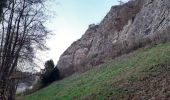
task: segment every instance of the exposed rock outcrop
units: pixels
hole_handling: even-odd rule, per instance
[[[130,0],[130,1],[122,5],[117,6],[113,6],[110,11],[106,16],[101,22],[99,25],[90,25],[89,28],[82,37],[71,45],[61,56],[57,66],[58,66],[63,76],[67,76],[75,72],[87,70],[93,66],[100,64],[106,61],[107,60],[115,58],[115,57],[128,52],[134,49],[156,40],[154,39],[158,39],[163,38],[163,40],[169,39],[169,35],[165,34],[164,30],[167,30],[170,25],[170,1],[168,0]],[[162,34],[157,34],[160,33]]]

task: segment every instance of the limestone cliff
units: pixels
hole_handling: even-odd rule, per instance
[[[170,25],[170,0],[131,0],[123,5],[113,6],[109,12],[101,22],[99,25],[90,25],[89,28],[82,37],[71,45],[61,56],[58,63],[58,66],[62,74],[62,75],[67,76],[75,72],[80,71],[84,71],[89,69],[93,66],[98,65],[110,59],[112,59],[122,54],[127,53],[141,46],[143,46],[154,41],[159,42],[169,39],[169,35],[164,31],[167,30]]]

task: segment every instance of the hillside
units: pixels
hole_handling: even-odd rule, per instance
[[[107,62],[95,68],[84,73],[76,73],[60,81],[56,82],[45,88],[41,89],[41,90],[27,96],[18,98],[18,100],[77,100],[75,99],[82,100],[102,100],[106,99],[113,100],[111,99],[118,100],[124,99],[127,100],[139,100],[143,99],[146,100],[150,99],[155,100],[160,100],[170,98],[170,80],[169,82],[170,76],[170,62],[169,64],[170,56],[170,43],[163,43],[165,44],[153,45],[144,47],[126,55],[121,56],[113,60]]]
[[[170,0],[130,0],[127,3],[120,5],[113,6],[111,9],[101,22],[97,25],[91,24],[83,36],[78,40],[73,43],[61,56],[58,62],[57,66],[59,69],[62,77],[64,77],[62,80],[55,82],[48,86],[32,94],[21,97],[17,97],[17,100],[85,100],[144,100],[170,100],[170,33]]]
[[[91,24],[93,25],[89,25],[89,27],[83,36],[78,40],[73,43],[61,56],[58,62],[57,66],[59,67],[60,71],[63,76],[68,76],[76,72],[83,72],[88,70],[96,66],[106,62],[109,60],[122,55],[130,52],[137,48],[142,47],[151,43],[158,43],[168,41],[170,40],[169,30],[170,28],[170,0],[128,0],[130,1],[122,5],[117,5],[112,7],[111,9],[101,22],[97,25]]]

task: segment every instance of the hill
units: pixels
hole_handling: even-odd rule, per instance
[[[76,72],[83,72],[88,70],[96,66],[106,62],[111,59],[113,59],[124,54],[131,52],[135,49],[137,49],[146,45],[153,43],[159,43],[163,42],[170,41],[170,36],[168,32],[170,31],[170,0],[128,0],[130,1],[122,5],[117,5],[112,7],[111,9],[101,22],[97,25],[92,24],[80,39],[76,41],[62,54],[60,58],[57,66],[58,66],[62,76],[68,76]]]
[[[106,99],[110,100],[114,99],[115,100],[119,100],[123,99],[128,100],[133,100],[146,99],[144,100],[152,99],[154,100],[170,99],[170,80],[169,82],[170,76],[170,43],[163,43],[165,44],[153,45],[144,47],[126,55],[121,56],[113,60],[107,62],[84,73],[76,73],[60,81],[54,83],[49,86],[42,89],[32,94],[22,97],[18,98],[18,100],[77,100],[106,100]]]
[[[170,99],[170,32],[170,0],[131,0],[130,1],[122,5],[113,6],[106,16],[98,25],[91,24],[88,29],[85,33],[80,39],[76,41],[62,54],[57,65],[64,79],[56,82],[32,94],[16,98],[19,100],[87,100],[123,100],[121,99],[130,100],[138,100],[142,99],[146,100],[150,99],[153,100]]]

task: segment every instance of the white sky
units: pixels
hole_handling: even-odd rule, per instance
[[[54,12],[53,13],[57,15],[55,16],[54,16],[48,21],[46,25],[49,30],[51,30],[54,35],[48,40],[47,39],[47,43],[50,49],[50,51],[40,55],[43,57],[43,61],[45,61],[49,59],[53,59],[56,65],[60,56],[72,43],[78,39],[84,34],[87,29],[89,24],[96,23],[100,23],[100,22],[111,8],[111,6],[118,4],[117,0],[52,0],[56,2],[54,2],[49,4],[48,10],[49,8],[51,12],[48,13]],[[121,0],[125,2],[129,0]]]

